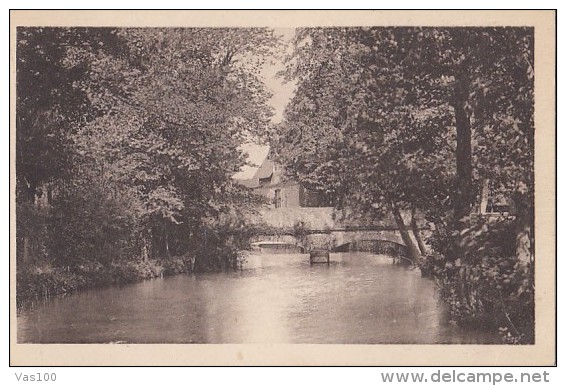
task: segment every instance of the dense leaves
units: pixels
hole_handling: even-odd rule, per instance
[[[268,29],[187,29],[26,28],[18,30],[18,64],[17,177],[20,190],[18,212],[21,257],[29,254],[25,246],[33,232],[26,232],[26,205],[37,207],[48,190],[49,198],[44,206],[50,238],[36,240],[48,249],[48,258],[53,264],[78,266],[86,261],[100,261],[106,264],[132,258],[163,258],[193,250],[203,229],[213,232],[226,231],[209,225],[250,209],[254,199],[250,192],[234,184],[231,179],[246,161],[238,146],[250,136],[260,136],[269,125],[272,110],[266,103],[269,97],[259,71],[279,43]],[[207,251],[199,249],[197,259],[208,259]],[[222,250],[214,258],[222,259],[226,251]]]
[[[297,31],[284,77],[297,81],[297,92],[285,111],[285,117],[273,142],[275,151],[287,168],[287,173],[312,188],[320,190],[332,196],[337,207],[350,207],[378,218],[388,212],[392,213],[414,258],[419,259],[419,252],[410,239],[399,214],[404,208],[424,214],[434,232],[429,244],[434,248],[421,264],[434,264],[436,277],[442,281],[458,260],[463,272],[478,270],[479,277],[485,277],[487,270],[495,268],[497,281],[503,273],[501,264],[509,260],[520,261],[510,269],[520,273],[532,261],[533,182],[533,30],[526,28],[305,28]],[[492,195],[505,198],[515,204],[514,220],[501,225],[511,247],[487,253],[486,241],[477,236],[474,240],[484,247],[475,252],[489,261],[483,265],[468,257],[471,247],[463,242],[464,233],[476,225],[470,216],[479,211],[479,194],[486,184],[490,185]],[[463,274],[450,276],[452,281],[444,283],[446,288],[476,280]],[[469,307],[472,291],[459,291],[457,297],[462,309]],[[506,282],[508,288],[532,284],[527,273],[519,276],[521,284]],[[503,291],[501,299],[510,308],[511,291]],[[479,317],[483,310],[459,313]],[[515,249],[519,239],[524,248],[523,253]],[[481,287],[492,288],[494,283],[484,281]],[[526,334],[514,330],[516,340]],[[527,310],[533,302],[524,302]]]
[[[16,161],[19,179],[26,188],[23,192],[33,196],[40,185],[47,181],[63,176],[69,164],[68,139],[66,135],[92,119],[101,112],[95,110],[83,89],[79,85],[91,70],[92,63],[89,58],[98,55],[114,55],[121,45],[113,30],[108,29],[17,28],[17,61],[16,66],[17,88],[17,99],[16,103],[17,123]]]
[[[390,215],[396,222],[415,263],[438,280],[456,322],[496,326],[514,343],[532,343],[534,285],[533,230],[534,207],[533,30],[529,28],[302,28],[297,30],[282,76],[298,85],[280,124],[271,126],[270,96],[260,76],[263,65],[281,47],[270,29],[198,29],[20,28],[17,35],[17,215],[18,255],[22,262],[34,258],[56,266],[80,268],[93,263],[123,267],[123,261],[162,259],[193,253],[190,265],[204,270],[237,267],[251,228],[242,220],[257,200],[249,191],[233,183],[232,176],[246,163],[239,146],[251,137],[269,140],[274,156],[285,165],[285,173],[310,189],[321,191],[342,212],[378,220]],[[510,216],[483,216],[478,197],[487,187],[492,200],[508,202]],[[433,236],[423,242],[415,217],[426,220]],[[402,217],[404,212],[413,216],[409,227]]]

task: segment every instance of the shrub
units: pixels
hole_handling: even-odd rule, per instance
[[[17,272],[16,279],[16,302],[18,309],[28,302],[60,294],[71,292],[84,287],[86,283],[85,278],[75,273],[64,270],[40,269],[25,269]]]
[[[175,257],[163,260],[161,264],[163,268],[163,274],[166,275],[175,275],[173,274],[192,272],[194,263],[194,258],[191,254],[186,254],[179,257]]]
[[[470,224],[463,231],[444,235],[437,233],[433,235],[432,245],[460,245],[454,250],[435,251],[427,256],[421,267],[423,274],[433,276],[439,284],[442,296],[449,303],[452,318],[460,325],[488,328],[492,328],[501,332],[504,342],[527,344],[534,342],[534,291],[533,268],[530,263],[525,263],[516,259],[515,234],[517,227],[514,219],[501,219],[491,222],[480,218],[476,223]]]
[[[111,271],[113,274],[114,278],[117,283],[129,283],[160,276],[163,272],[163,267],[155,261],[128,261],[130,262],[115,264],[111,264]]]
[[[245,251],[250,249],[250,240],[256,229],[242,220],[238,220],[230,217],[221,221],[213,219],[209,219],[193,237],[192,241],[193,243],[192,249],[195,258],[194,263],[195,270],[204,271],[214,271],[240,268],[246,257]]]

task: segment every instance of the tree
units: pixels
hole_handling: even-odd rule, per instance
[[[62,176],[67,170],[69,163],[66,135],[92,119],[99,113],[89,102],[86,93],[76,83],[84,80],[91,69],[91,57],[98,55],[114,55],[120,48],[120,43],[113,29],[67,28],[33,28],[19,27],[17,31],[16,73],[17,87],[16,110],[17,119],[16,124],[16,153],[17,177],[26,194],[22,197],[33,197],[42,183]]]
[[[112,103],[114,109],[123,109],[119,114],[136,115],[139,119],[137,144],[142,147],[133,150],[135,155],[141,153],[149,160],[137,164],[143,171],[144,180],[131,182],[139,184],[145,205],[148,210],[149,233],[159,254],[169,255],[170,232],[179,232],[178,227],[186,234],[199,234],[204,219],[230,211],[234,204],[232,197],[241,193],[232,183],[232,176],[244,164],[244,158],[238,147],[249,132],[258,133],[268,125],[271,112],[266,103],[269,96],[258,76],[260,68],[277,43],[271,32],[263,29],[149,29],[122,30],[119,34],[127,40],[134,57],[139,57],[139,67],[130,72],[115,63],[100,63],[100,78],[96,83],[125,84],[124,89],[118,92],[108,88],[105,94],[93,96],[103,103]]]
[[[482,301],[489,302],[488,288],[498,288],[502,282],[485,281],[486,291],[483,295],[475,286],[477,275],[504,271],[498,264],[509,265],[509,261],[520,261],[514,271],[518,278],[503,285],[508,291],[498,303],[516,302],[519,297],[528,305],[533,303],[522,297],[530,279],[528,262],[532,260],[532,245],[533,182],[533,30],[528,28],[311,28],[298,30],[285,77],[298,80],[297,92],[287,109],[274,147],[292,175],[304,183],[335,195],[337,206],[351,205],[376,217],[385,211],[392,212],[414,259],[421,252],[410,242],[399,214],[400,209],[422,212],[434,224],[435,236],[428,241],[434,249],[439,278],[447,291],[457,293],[458,314],[482,312]],[[517,200],[517,219],[505,220],[501,229],[483,223],[475,224],[471,217],[482,182],[489,179],[497,193]],[[506,244],[496,248],[491,243],[512,226],[519,247],[511,253]],[[493,238],[488,242],[476,226],[489,228]]]
[[[44,94],[61,93],[71,101],[50,100],[60,119],[71,122],[68,126],[55,125],[59,130],[37,136],[39,142],[51,138],[63,144],[57,154],[54,145],[37,155],[37,147],[25,145],[26,125],[17,141],[22,151],[17,166],[22,165],[21,181],[30,181],[32,176],[39,175],[54,181],[58,189],[52,213],[54,232],[60,231],[61,240],[77,240],[75,247],[63,242],[53,244],[52,255],[69,256],[60,262],[66,263],[75,255],[77,262],[87,256],[100,260],[103,252],[94,250],[106,238],[111,245],[125,243],[129,252],[136,247],[142,257],[162,257],[185,252],[204,226],[214,219],[237,210],[251,194],[232,183],[232,176],[245,161],[238,146],[249,133],[259,135],[267,127],[271,111],[266,102],[269,97],[258,71],[279,43],[269,29],[50,29],[48,39],[43,29],[32,29],[19,41],[22,64],[17,68],[24,74],[35,74],[41,64],[34,59],[53,47],[60,72],[72,72],[74,77],[61,77],[57,84],[46,84]],[[51,159],[64,158],[65,173],[42,173],[43,161],[27,167],[24,160],[30,156],[34,163],[42,153]],[[18,84],[18,96],[22,106],[34,105],[32,89]],[[36,119],[40,113],[32,109],[21,123]],[[92,232],[80,225],[93,221]],[[116,232],[123,224],[128,233]]]
[[[120,46],[113,29],[37,28],[18,27],[17,31],[16,60],[16,168],[17,240],[18,256],[26,261],[33,254],[38,255],[42,253],[41,237],[36,237],[45,232],[46,212],[38,210],[36,203],[38,199],[53,201],[53,183],[57,180],[67,177],[72,165],[72,153],[69,135],[100,113],[88,102],[88,97],[82,88],[77,87],[77,83],[86,77],[90,70],[90,57],[98,55],[114,55]]]
[[[420,252],[411,239],[399,210],[408,208],[414,200],[411,179],[405,178],[416,164],[403,150],[404,143],[400,141],[400,133],[411,116],[404,101],[407,96],[402,70],[396,63],[395,50],[388,30],[343,28],[339,29],[307,29],[299,31],[295,44],[295,53],[288,61],[294,64],[286,74],[288,78],[296,77],[299,81],[297,92],[286,111],[283,133],[275,146],[293,174],[306,184],[335,196],[335,201],[339,207],[347,205],[379,218],[389,212],[397,224],[404,241],[409,248],[413,260],[419,260]]]
[[[504,122],[519,120],[524,124],[524,145],[516,152],[525,155],[522,159],[512,158],[508,163],[517,165],[517,170],[509,180],[522,180],[521,173],[529,174],[532,146],[527,138],[533,138],[530,121],[532,117],[532,80],[529,55],[532,51],[531,31],[527,29],[392,28],[344,28],[340,29],[302,29],[297,34],[294,53],[288,59],[290,67],[285,76],[299,80],[297,94],[286,112],[286,120],[278,147],[290,170],[305,183],[332,190],[340,196],[351,195],[356,182],[379,181],[380,192],[370,190],[365,194],[356,194],[366,199],[366,206],[385,205],[393,199],[398,205],[414,207],[439,220],[439,204],[452,206],[454,214],[445,219],[461,230],[460,220],[469,215],[476,198],[481,180],[494,165],[496,151],[489,157],[478,157],[495,149],[484,134],[493,133],[493,127],[503,128]],[[517,135],[505,127],[506,138]],[[472,153],[472,142],[479,144],[477,153]],[[500,147],[511,149],[499,137]],[[503,115],[498,106],[503,105],[507,111]],[[511,92],[503,90],[508,84],[512,85]],[[356,177],[346,182],[345,176]]]

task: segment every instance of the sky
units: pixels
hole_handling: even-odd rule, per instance
[[[295,83],[284,83],[282,79],[276,77],[277,72],[284,69],[284,65],[281,60],[276,59],[274,64],[267,63],[263,70],[262,74],[265,79],[265,83],[267,87],[273,94],[272,98],[270,99],[269,103],[273,108],[275,114],[272,119],[275,124],[282,120],[284,108],[292,97],[294,92]],[[241,149],[248,153],[248,161],[256,165],[256,167],[244,166],[241,172],[237,173],[233,178],[243,179],[252,178],[256,170],[266,157],[269,150],[268,146],[261,145],[251,142],[241,145]],[[293,36],[295,30],[292,28],[275,28],[274,33],[281,36],[285,42],[289,42]]]

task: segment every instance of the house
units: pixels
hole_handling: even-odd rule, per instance
[[[297,181],[285,178],[283,167],[275,161],[271,151],[251,179],[235,181],[251,189],[256,193],[267,198],[268,205],[259,210],[261,220],[263,224],[279,228],[291,228],[299,223],[312,229],[326,229],[333,228],[335,224],[334,215],[334,208],[324,194],[307,188]]]
[[[238,182],[243,185],[253,189],[257,193],[267,197],[272,209],[289,208],[330,207],[329,203],[322,193],[306,188],[297,181],[291,180],[286,180],[283,175],[283,167],[274,160],[271,152],[269,152],[266,158],[256,172],[253,178],[249,180],[239,180]]]
[[[395,220],[392,216],[387,216],[377,219],[366,213],[357,213],[347,208],[336,209],[330,197],[321,192],[307,188],[298,181],[286,178],[283,166],[278,163],[270,151],[252,178],[245,180],[235,180],[240,184],[267,198],[268,205],[260,208],[258,218],[264,224],[278,228],[291,228],[300,224],[312,230],[322,231],[332,229],[349,229],[375,227],[386,229],[397,227]],[[410,220],[412,215],[410,210],[402,210],[401,213],[407,226],[410,226]],[[418,216],[419,227],[424,227],[422,216]]]

